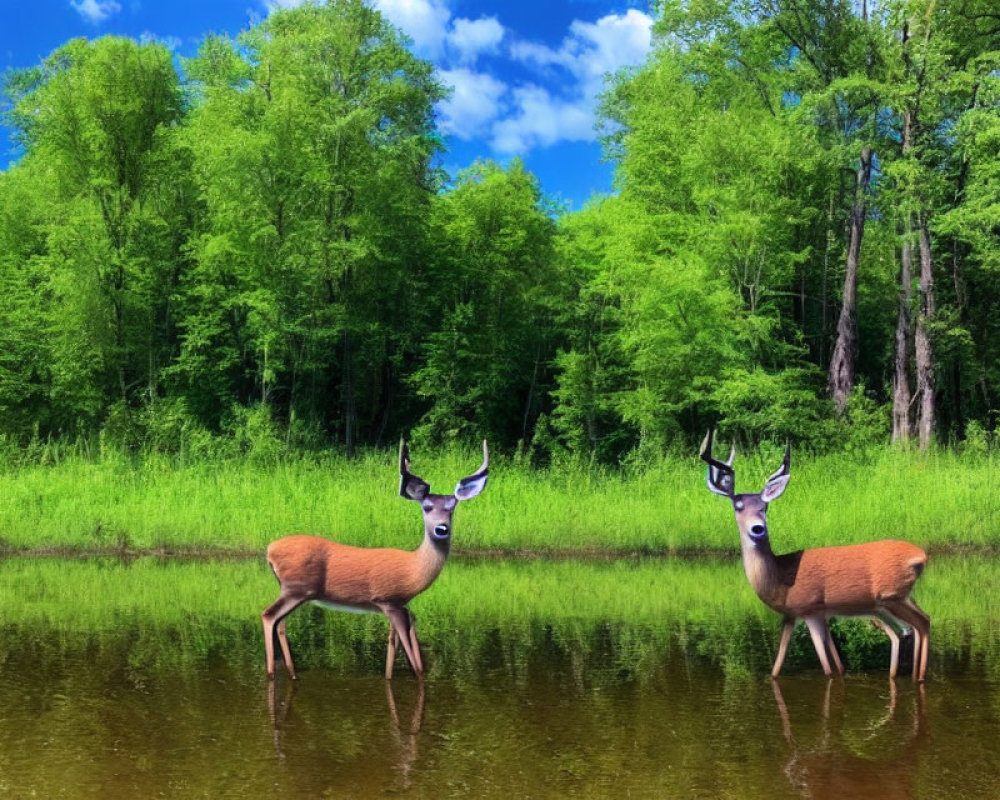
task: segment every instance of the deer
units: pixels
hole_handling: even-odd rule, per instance
[[[410,472],[410,455],[405,441],[400,442],[399,463],[400,477],[399,496],[420,504],[425,535],[420,546],[412,551],[390,548],[369,548],[346,545],[315,535],[290,535],[272,542],[267,549],[266,559],[279,584],[279,596],[261,615],[265,644],[267,676],[272,680],[275,676],[274,640],[276,632],[288,673],[294,681],[296,675],[286,633],[286,618],[301,605],[310,602],[332,609],[359,613],[384,613],[390,624],[385,672],[385,679],[391,681],[397,645],[401,645],[410,664],[419,679],[424,674],[414,617],[406,605],[429,587],[442,571],[449,555],[454,512],[459,502],[474,498],[484,490],[488,479],[489,453],[484,439],[482,464],[476,472],[459,480],[453,494],[432,494],[428,483]]]
[[[790,445],[786,447],[781,467],[767,478],[760,493],[735,494],[734,446],[727,461],[720,461],[712,457],[713,432],[709,429],[699,455],[708,464],[707,489],[731,500],[739,533],[743,565],[748,581],[760,600],[784,618],[778,650],[771,674],[774,679],[779,675],[797,620],[804,620],[825,675],[832,678],[831,660],[838,675],[845,673],[826,621],[831,617],[868,617],[888,635],[891,643],[890,678],[894,680],[898,672],[899,638],[892,623],[914,630],[913,681],[924,682],[926,675],[930,618],[909,595],[928,562],[926,554],[920,547],[904,541],[886,540],[850,545],[813,548],[777,555],[772,551],[767,522],[768,505],[783,494],[790,479]]]

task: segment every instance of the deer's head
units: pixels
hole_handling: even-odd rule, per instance
[[[728,460],[724,462],[716,459],[712,456],[713,431],[709,430],[702,445],[700,456],[708,464],[707,481],[708,490],[731,499],[741,538],[755,546],[767,541],[768,533],[766,516],[768,504],[779,497],[785,489],[790,478],[790,446],[786,446],[786,450],[781,466],[769,477],[760,493],[735,494],[735,472],[732,466],[735,454],[735,447],[732,448]]]
[[[421,503],[422,512],[426,536],[436,543],[447,543],[451,537],[453,513],[459,501],[468,500],[480,494],[487,484],[489,458],[486,440],[483,440],[483,463],[476,472],[460,480],[452,494],[432,494],[428,483],[409,472],[410,462],[408,447],[403,440],[400,445],[400,497]]]

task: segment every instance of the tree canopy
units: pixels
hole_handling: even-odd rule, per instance
[[[263,436],[286,447],[386,445],[403,433],[431,442],[489,440],[542,460],[567,454],[614,464],[696,438],[711,424],[750,439],[793,439],[824,448],[876,441],[948,441],[994,429],[1000,382],[1000,157],[1000,18],[990,1],[731,0],[659,3],[654,51],[642,67],[612,76],[600,105],[604,148],[615,167],[615,192],[570,213],[556,208],[521,162],[478,162],[449,177],[438,166],[443,144],[433,108],[446,95],[430,64],[414,56],[402,34],[361,0],[331,0],[274,12],[236,38],[206,36],[196,57],[177,63],[162,45],[115,37],[69,41],[34,67],[9,72],[4,79],[5,115],[25,153],[0,179],[0,434],[20,442],[39,437],[106,437],[130,448],[175,449],[219,437],[241,442]]]

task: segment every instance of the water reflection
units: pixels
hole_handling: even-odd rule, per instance
[[[385,692],[392,722],[391,729],[399,755],[396,768],[399,775],[401,788],[408,789],[412,784],[412,769],[418,755],[418,737],[423,724],[426,693],[426,683],[422,680],[417,681],[417,697],[413,705],[411,716],[405,730],[401,725],[392,684],[388,679],[385,683]]]
[[[577,684],[596,667],[616,669],[621,677],[645,680],[671,652],[702,659],[732,675],[767,675],[774,658],[780,619],[760,605],[734,560],[633,559],[608,562],[455,561],[430,591],[418,597],[425,660],[429,677],[477,681],[484,670],[501,669],[522,681],[532,662],[557,660],[571,670]],[[0,645],[38,629],[100,647],[128,648],[128,669],[193,669],[217,659],[236,664],[263,663],[258,610],[273,593],[273,577],[255,561],[214,561],[0,558],[0,608],[5,609]],[[986,660],[992,674],[1000,679],[1000,558],[966,557],[936,558],[924,581],[920,600],[935,618],[936,633],[931,658],[931,681],[939,676],[942,663],[957,658]],[[343,675],[378,674],[385,663],[386,620],[376,615],[337,615],[309,607],[293,615],[295,658],[302,668],[331,670]],[[835,620],[830,626],[847,671],[884,670],[890,655],[886,636],[858,620]],[[794,633],[783,675],[817,671],[807,632],[801,627]]]
[[[267,700],[269,716],[273,737],[275,755],[280,759],[284,759],[282,743],[284,727],[291,707],[296,684],[293,680],[282,681],[284,687],[280,701],[277,699],[278,691],[277,686],[279,679],[267,680]]]
[[[884,708],[861,708],[857,702],[848,703],[848,692],[859,687],[849,687],[842,681],[826,680],[821,704],[811,707],[819,722],[819,730],[812,729],[805,735],[796,736],[779,680],[771,679],[773,692],[788,750],[788,758],[783,771],[790,785],[805,798],[850,798],[872,797],[880,800],[909,799],[917,796],[920,758],[928,739],[928,722],[925,710],[926,689],[922,683],[914,687],[905,711],[899,713],[899,690],[894,680],[890,681]],[[800,709],[809,711],[810,703],[799,702]],[[862,684],[861,693],[868,697],[872,696]]]
[[[424,722],[427,688],[424,680],[415,681],[416,697],[409,701],[410,706],[409,713],[400,714],[401,703],[397,703],[396,692],[391,681],[385,680],[384,685],[385,699],[388,710],[384,751],[393,763],[393,769],[398,777],[398,789],[409,789],[413,783],[412,772],[419,753],[419,736]],[[293,702],[298,684],[295,680],[267,680],[267,704],[275,754],[279,761],[286,761],[285,736],[293,706]],[[343,711],[349,713],[358,709],[349,707]],[[278,689],[279,682],[283,687]]]
[[[708,661],[682,652],[661,652],[643,677],[616,669],[613,659],[577,657],[557,650],[534,654],[519,672],[498,667],[454,679],[384,681],[375,662],[370,672],[346,676],[320,667],[307,671],[298,682],[265,680],[257,657],[242,666],[221,662],[208,668],[177,670],[126,664],[132,649],[98,648],[37,634],[0,653],[0,796],[85,797],[245,797],[266,793],[292,797],[368,797],[403,791],[413,796],[713,798],[1000,797],[1000,754],[993,744],[1000,725],[1000,686],[979,667],[945,660],[940,677],[923,690],[904,680],[895,686],[880,672],[830,682],[812,669],[773,682],[762,676],[732,677]],[[499,650],[510,653],[510,644],[497,633]]]
[[[937,560],[927,577],[927,605],[936,623],[931,679],[924,691],[905,679],[895,686],[886,679],[887,640],[866,623],[834,629],[849,676],[831,683],[820,674],[805,630],[793,645],[779,685],[767,677],[780,624],[749,592],[745,606],[738,596],[746,585],[737,563],[461,564],[451,565],[420,610],[429,680],[384,682],[385,620],[304,611],[294,638],[303,669],[299,682],[265,680],[258,611],[273,587],[255,564],[0,562],[0,797],[242,797],[266,794],[294,797],[408,796],[715,798],[851,797],[1000,798],[1000,609],[1000,559]],[[949,586],[975,586],[973,593],[948,593]]]

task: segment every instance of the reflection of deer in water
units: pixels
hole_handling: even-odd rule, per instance
[[[401,780],[401,788],[410,788],[412,781],[411,775],[413,766],[418,756],[418,736],[423,725],[425,710],[426,686],[423,680],[416,683],[417,691],[409,724],[405,731],[401,723],[391,682],[386,681],[384,684],[391,725],[390,731],[399,749],[399,758],[396,766]],[[287,683],[283,698],[278,701],[275,681],[268,681],[267,695],[269,716],[272,729],[275,752],[279,759],[284,759],[283,738],[295,691],[295,684],[291,682]]]
[[[284,759],[284,754],[282,746],[283,731],[291,706],[294,693],[294,683],[288,683],[280,703],[276,696],[276,681],[268,681],[267,696],[269,717],[272,729],[274,750],[279,759]]]
[[[782,495],[790,478],[790,447],[786,451],[781,467],[769,477],[760,493],[735,494],[735,472],[732,467],[735,447],[726,463],[712,458],[712,434],[710,430],[702,446],[701,457],[708,465],[707,488],[731,500],[739,530],[744,568],[749,582],[762,601],[785,618],[772,674],[775,678],[780,672],[796,621],[804,619],[826,676],[832,676],[831,661],[836,672],[843,675],[843,666],[829,632],[827,618],[834,616],[868,616],[888,635],[892,643],[890,677],[895,678],[899,659],[899,638],[889,621],[912,627],[914,640],[913,679],[923,681],[926,673],[930,619],[909,596],[928,559],[922,549],[905,541],[887,540],[854,545],[814,548],[776,556],[771,549],[766,519],[768,504]]]
[[[927,737],[923,685],[917,687],[912,714],[912,725],[906,727],[895,719],[897,708],[897,688],[894,682],[889,683],[889,700],[885,715],[870,727],[873,736],[891,725],[883,734],[895,743],[902,742],[899,749],[889,752],[877,747],[872,748],[878,757],[866,758],[850,751],[837,730],[831,730],[831,693],[834,683],[827,681],[822,708],[820,746],[814,749],[804,749],[795,740],[788,710],[778,681],[772,680],[774,695],[790,755],[784,771],[789,781],[803,796],[816,799],[875,798],[879,800],[910,800],[915,794],[916,764]]]
[[[409,472],[409,449],[401,442],[399,460],[401,497],[420,503],[424,522],[424,542],[414,551],[346,546],[317,536],[293,535],[275,541],[267,549],[267,559],[280,585],[279,597],[262,614],[268,678],[273,678],[275,672],[274,639],[276,632],[288,672],[292,678],[296,677],[285,626],[286,617],[305,602],[313,602],[337,610],[384,613],[390,621],[385,677],[391,680],[397,643],[401,644],[411,665],[418,676],[422,676],[423,668],[413,615],[406,606],[412,599],[430,586],[443,568],[449,554],[453,515],[459,501],[471,499],[484,490],[488,476],[488,449],[484,440],[482,465],[475,473],[460,480],[453,494],[432,494],[428,483]]]
[[[399,758],[397,766],[403,789],[409,789],[412,783],[411,776],[412,768],[418,756],[418,735],[423,725],[426,689],[424,682],[420,680],[417,684],[417,693],[408,729],[404,731],[401,725],[391,683],[385,682],[386,697],[393,725],[393,733],[399,749]]]

